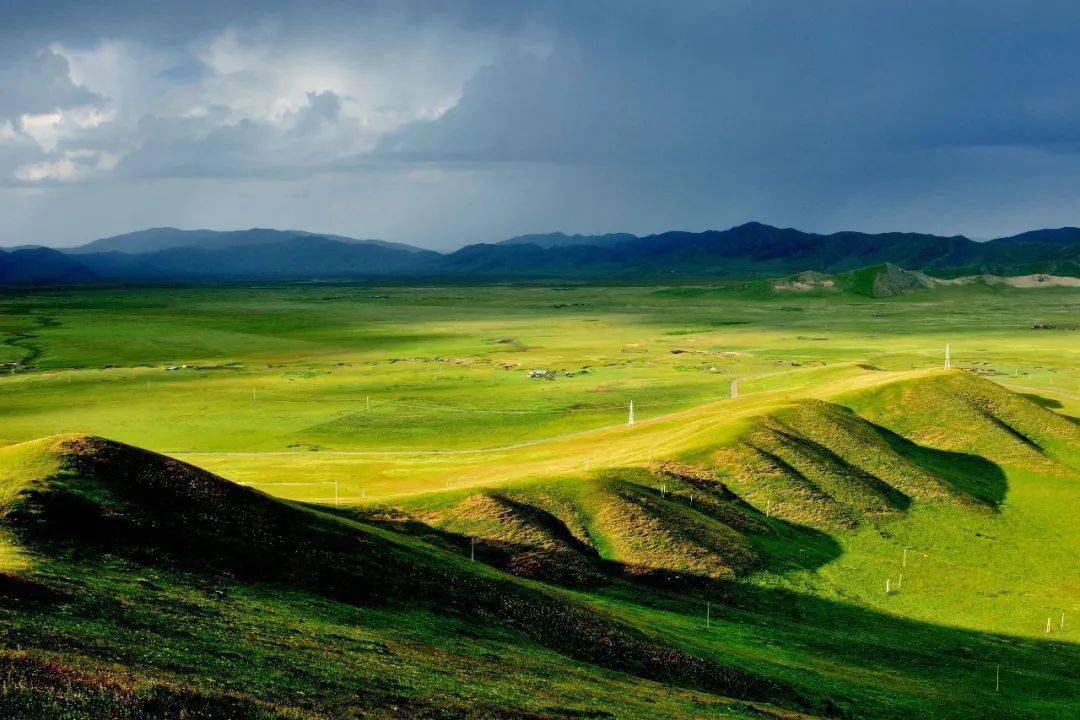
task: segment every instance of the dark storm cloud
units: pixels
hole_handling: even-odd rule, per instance
[[[156,4],[18,4],[1,36],[0,71],[16,78],[0,104],[0,172],[21,204],[15,219],[42,239],[75,240],[87,225],[57,219],[54,206],[111,203],[119,210],[106,232],[143,224],[249,225],[283,224],[444,246],[535,230],[634,231],[725,226],[752,218],[815,229],[846,227],[1002,234],[1036,225],[1077,224],[1080,171],[1080,7],[1074,3],[746,2],[619,2],[214,3]],[[233,206],[203,201],[223,177],[237,190]],[[154,178],[136,209],[127,199],[139,178]]]
[[[955,3],[933,11],[915,4],[856,3],[790,4],[754,3],[643,10],[580,17],[545,53],[510,55],[479,71],[469,82],[458,105],[436,120],[416,122],[382,139],[380,152],[407,158],[510,160],[597,158],[627,160],[744,158],[774,164],[793,152],[822,155],[854,150],[949,146],[1021,145],[1070,150],[1080,138],[1079,12],[1065,4],[997,6],[986,3]]]
[[[20,116],[27,113],[31,114],[46,113],[67,107],[97,104],[104,98],[71,81],[69,64],[65,58],[46,49],[42,49],[37,52],[6,58],[0,64],[0,118]]]

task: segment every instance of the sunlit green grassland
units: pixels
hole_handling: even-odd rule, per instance
[[[1080,417],[1080,292],[1064,289],[955,288],[876,300],[847,295],[774,295],[749,287],[513,286],[301,286],[46,290],[1,295],[0,439],[7,445],[67,431],[96,434],[171,455],[281,498],[347,508],[402,507],[418,511],[451,506],[480,489],[508,488],[526,495],[600,476],[628,477],[656,459],[694,460],[739,436],[753,420],[806,399],[830,400],[902,435],[915,426],[936,447],[934,409],[904,415],[903,387],[938,376],[949,343],[954,367],[971,370],[1064,416]],[[1071,717],[1078,701],[1080,469],[1077,447],[1053,446],[1054,466],[999,460],[1003,497],[991,514],[920,502],[893,518],[824,536],[777,524],[780,534],[752,538],[767,562],[730,589],[648,589],[625,583],[575,593],[581,601],[651,629],[675,645],[861,708],[855,716],[941,716],[970,717]],[[341,633],[351,641],[400,639],[417,688],[475,698],[479,686],[492,702],[513,690],[463,671],[485,653],[503,654],[514,640],[499,636],[467,638],[445,649],[447,664],[429,662],[419,644],[457,631],[426,611],[344,609],[318,606],[303,630],[321,644]],[[297,634],[287,617],[308,600],[237,589],[220,619],[203,621],[164,665],[225,673],[202,658],[228,651],[209,640],[244,644],[252,606],[275,618],[272,633]],[[534,690],[561,704],[578,693],[608,693],[601,706],[618,707],[624,680],[588,684],[554,654],[524,653]],[[619,717],[649,717],[654,702],[669,716],[741,715],[742,708],[702,708],[690,694],[640,684]],[[342,653],[318,659],[329,688],[357,664],[374,678],[387,669]],[[106,644],[134,644],[99,620],[74,627]],[[257,643],[228,664],[235,683],[251,683],[253,656]],[[963,436],[963,417],[940,413],[941,437]],[[123,597],[131,590],[107,574],[92,581]],[[177,578],[160,577],[168,593],[186,593]],[[532,368],[556,371],[553,379],[529,379]],[[996,666],[1003,665],[1004,694],[995,691]],[[705,606],[712,598],[711,627],[704,628]],[[625,425],[631,400],[638,423]]]
[[[327,499],[335,479],[345,497],[376,498],[473,480],[498,479],[511,464],[522,474],[545,474],[579,466],[583,453],[571,448],[572,461],[535,451],[527,468],[524,453],[491,453],[498,448],[615,425],[625,420],[630,400],[640,421],[730,397],[735,379],[741,400],[717,412],[721,418],[752,413],[762,393],[779,402],[792,395],[817,395],[844,382],[876,382],[877,373],[939,367],[948,342],[957,366],[997,371],[999,380],[1066,406],[1080,394],[1076,360],[1076,292],[1064,290],[1003,291],[962,289],[876,300],[847,296],[769,296],[753,289],[556,286],[367,287],[314,285],[261,288],[170,288],[10,293],[0,299],[4,360],[25,362],[0,382],[1,441],[14,442],[70,430],[93,433],[183,457],[238,481],[279,484],[277,493],[301,499]],[[585,437],[599,463],[628,459],[630,449]],[[531,368],[559,371],[555,380],[526,378]],[[431,451],[480,449],[488,453],[431,456]]]
[[[733,379],[741,378],[739,393],[808,388],[828,380],[880,370],[908,370],[940,366],[948,342],[956,365],[998,371],[1001,382],[1047,392],[1052,401],[1065,403],[1080,392],[1080,373],[1075,372],[1077,293],[1067,290],[1002,291],[958,289],[894,298],[766,296],[752,290],[685,288],[504,286],[482,287],[315,287],[173,288],[6,293],[0,297],[0,361],[23,361],[0,386],[1,440],[12,442],[77,428],[166,452],[434,450],[494,447],[606,426],[624,419],[630,399],[640,420],[728,397]],[[556,380],[527,380],[530,368],[560,371]],[[1032,330],[1034,324],[1055,325],[1053,330]]]

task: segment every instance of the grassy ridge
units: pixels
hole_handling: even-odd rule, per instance
[[[2,509],[4,525],[47,572],[58,557],[62,571],[73,570],[62,559],[74,550],[89,567],[100,566],[103,552],[164,573],[183,571],[299,589],[347,606],[382,607],[405,604],[412,609],[468,618],[478,626],[489,620],[523,639],[598,665],[699,689],[752,698],[808,702],[776,682],[752,676],[657,642],[646,632],[557,593],[517,582],[436,550],[354,522],[294,508],[175,461],[95,438],[77,436],[49,439],[0,451],[8,502]],[[27,476],[23,472],[28,465],[49,469],[45,476]],[[9,454],[18,468],[6,468]]]

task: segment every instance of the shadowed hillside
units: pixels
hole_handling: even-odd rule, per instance
[[[111,556],[162,572],[194,574],[197,583],[229,581],[268,583],[290,593],[299,590],[359,608],[408,606],[485,626],[493,623],[521,639],[601,666],[700,690],[784,702],[803,702],[796,693],[775,682],[696,657],[662,642],[643,630],[541,587],[525,585],[449,554],[352,521],[287,505],[177,461],[95,437],[69,436],[41,440],[0,450],[0,523],[5,541],[3,557],[11,559],[4,586],[17,597],[50,596],[49,583],[42,581],[57,558],[63,563],[75,560],[85,569],[109,565]],[[213,699],[216,716],[228,715],[228,697]],[[79,674],[61,666],[55,670],[62,679]],[[8,671],[17,674],[18,656],[11,656]],[[13,679],[32,686],[31,678]],[[250,698],[240,704],[254,707]]]

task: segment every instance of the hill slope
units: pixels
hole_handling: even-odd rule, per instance
[[[960,513],[992,513],[1004,499],[1007,485],[1000,463],[1050,471],[1061,462],[1054,453],[1080,441],[1077,426],[1033,402],[968,373],[955,372],[897,385],[858,398],[866,408],[861,416],[840,404],[808,400],[751,420],[733,442],[710,450],[690,463],[660,460],[646,469],[625,468],[594,472],[584,477],[465,492],[437,493],[413,499],[401,506],[414,520],[457,536],[475,538],[479,552],[490,562],[519,575],[572,584],[595,583],[600,572],[665,581],[734,579],[773,562],[758,547],[779,530],[778,520],[813,531],[839,532],[900,517],[916,503],[945,505]],[[910,425],[897,425],[896,408],[911,407]],[[886,415],[871,408],[890,407]]]
[[[323,717],[528,718],[1068,717],[1077,697],[1067,675],[1079,657],[1074,646],[913,622],[852,599],[852,585],[839,584],[844,600],[818,597],[822,584],[865,540],[884,543],[929,512],[933,523],[957,528],[962,562],[973,563],[979,538],[1033,526],[1030,516],[1013,517],[1013,468],[1069,481],[1080,429],[1065,418],[968,372],[931,373],[825,402],[795,403],[749,420],[732,440],[652,465],[420,496],[399,507],[347,512],[288,504],[172,459],[96,437],[56,436],[0,449],[0,714],[47,718],[195,716],[213,718]],[[960,564],[947,565],[950,584],[982,580]],[[984,688],[995,663],[1004,666],[1005,694]],[[921,566],[913,561],[905,587],[918,600]],[[1058,549],[1046,547],[1040,561],[1057,573]],[[955,601],[941,589],[931,599],[937,606]]]
[[[513,642],[528,655],[531,646],[542,659],[561,652],[586,664],[695,689],[787,704],[811,702],[783,684],[692,655],[639,628],[554,591],[516,581],[459,557],[360,523],[288,505],[174,460],[95,437],[66,435],[0,449],[0,560],[0,609],[29,602],[47,617],[51,606],[109,605],[110,582],[140,588],[151,609],[141,622],[164,623],[170,613],[190,614],[191,610],[164,600],[159,583],[230,588],[219,592],[256,595],[263,606],[294,602],[298,593],[312,603],[373,613],[396,612],[431,614],[424,623],[457,622],[499,642]],[[267,717],[292,705],[297,714],[309,702],[292,696],[262,697],[234,692],[196,691],[173,679],[178,668],[211,660],[198,654],[142,669],[146,687],[111,687],[93,679],[108,667],[96,660],[90,673],[80,666],[98,653],[90,645],[75,666],[40,654],[0,653],[0,671],[17,690],[0,693],[0,708],[28,707],[65,713],[78,704],[84,685],[106,691],[121,708],[151,713],[163,692],[171,709],[209,706],[209,717]],[[423,713],[434,698],[403,698],[401,688],[352,696],[361,709],[395,715],[400,702]],[[34,617],[19,618],[20,645],[51,645],[35,628]],[[516,716],[517,711],[491,706],[485,711],[497,717]],[[308,709],[329,712],[336,698],[329,696],[315,700],[326,707]],[[304,663],[304,653],[296,651],[294,661]],[[477,668],[485,664],[482,658],[470,659]],[[69,642],[86,643],[77,633]]]

